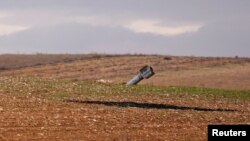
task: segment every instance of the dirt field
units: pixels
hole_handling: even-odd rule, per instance
[[[31,54],[27,55],[17,54],[2,54],[4,55],[0,55],[0,70],[6,70],[22,68],[26,67],[37,66],[48,64],[52,64],[61,63],[71,62],[79,60],[85,60],[103,57],[101,58],[116,56],[114,55],[89,54],[85,55],[78,54],[72,55],[74,54],[39,54],[33,55]]]
[[[102,80],[115,83],[122,83],[126,82],[136,74],[139,69],[145,65],[150,65],[154,68],[156,75],[150,79],[142,82],[142,84],[169,86],[192,86],[205,87],[230,89],[250,89],[250,58],[219,58],[197,57],[186,57],[164,56],[145,56],[141,55],[133,56],[125,56],[101,57],[100,56],[82,60],[78,60],[67,63],[60,61],[64,63],[51,64],[32,67],[28,67],[14,70],[0,71],[0,74],[4,75],[29,76],[34,77],[79,80]]]
[[[184,57],[144,56],[116,56],[114,57],[102,57],[79,60],[68,62],[35,66],[0,71],[1,76],[0,79],[0,140],[63,140],[67,141],[86,140],[120,140],[124,141],[133,140],[163,141],[164,140],[174,141],[179,140],[206,140],[208,124],[229,123],[227,124],[240,123],[250,124],[250,63],[248,58],[206,58]],[[138,69],[145,64],[152,65],[155,70],[156,74],[153,78],[145,81],[139,86],[131,87],[127,87],[121,84],[132,77]],[[101,79],[111,81],[107,83],[95,82]]]

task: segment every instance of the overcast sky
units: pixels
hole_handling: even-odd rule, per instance
[[[110,53],[117,53],[121,54],[126,53],[142,53],[149,54],[210,56],[243,56],[250,57],[250,0],[0,0],[0,53]]]

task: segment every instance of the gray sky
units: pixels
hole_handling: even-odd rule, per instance
[[[0,53],[117,53],[121,54],[126,53],[139,53],[154,54],[175,55],[216,56],[243,56],[250,57],[250,1],[248,0],[157,0],[59,0],[0,0]]]

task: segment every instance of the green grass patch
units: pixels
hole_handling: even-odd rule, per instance
[[[112,86],[111,86],[113,90],[117,92],[139,94],[164,94],[164,93],[168,94],[172,94],[176,95],[185,94],[192,96],[199,95],[210,97],[217,96],[217,97],[221,97],[233,99],[237,98],[238,99],[250,100],[250,90],[234,90],[216,89],[212,88],[196,87],[176,86],[165,87],[144,85],[132,86],[114,85]]]
[[[178,96],[183,95],[192,97],[193,96],[204,96],[209,98],[220,97],[232,99],[250,100],[250,90],[229,90],[208,88],[196,87],[185,87],[179,86],[173,87],[166,87],[158,86],[144,85],[128,86],[120,84],[105,84],[88,81],[59,80],[47,79],[34,78],[22,77],[0,77],[0,92],[8,94],[18,94],[20,95],[30,93],[34,95],[44,96],[45,97],[55,99],[60,99],[72,97],[74,98],[79,97],[86,97],[93,98],[104,97],[123,96],[125,97],[131,95],[135,96],[152,95],[157,96],[157,95],[161,96],[167,94],[173,96]]]

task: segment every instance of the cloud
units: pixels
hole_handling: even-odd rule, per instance
[[[9,13],[5,11],[2,11],[1,9],[0,14],[0,19],[3,19],[11,15],[9,14],[11,13]]]
[[[18,32],[23,31],[28,29],[29,28],[25,26],[15,25],[0,24],[0,36],[5,36]]]
[[[202,26],[201,24],[193,24],[173,26],[163,25],[162,26],[161,22],[152,20],[137,20],[131,22],[127,25],[125,27],[130,30],[137,33],[148,33],[157,35],[168,36],[175,36],[180,35],[186,33],[198,32],[199,30]]]
[[[0,19],[6,17],[6,15],[1,13],[0,14]]]
[[[76,23],[88,25],[95,27],[100,27],[117,28],[122,28],[134,33],[147,33],[155,35],[168,36],[175,36],[183,34],[188,33],[198,32],[202,25],[200,24],[181,24],[170,25],[169,26],[169,22],[158,20],[151,20],[153,19],[146,20],[142,20],[145,18],[139,17],[129,17],[119,16],[115,14],[111,15],[97,14],[96,12],[95,14],[86,12],[86,10],[80,11],[69,10],[65,11],[61,10],[49,10],[45,11],[37,10],[27,10],[2,11],[0,11],[0,24],[2,23],[0,31],[0,35],[7,35],[24,30],[29,28],[22,26],[12,26],[15,25],[26,25],[33,28],[40,27],[49,26],[53,26],[68,23]],[[181,23],[176,21],[171,21],[170,23]],[[10,14],[7,17],[6,14]]]
[[[198,32],[203,25],[201,24],[189,24],[175,25],[169,26],[171,25],[165,25],[161,24],[162,22],[154,20],[139,20],[125,19],[121,19],[117,18],[113,19],[109,17],[101,16],[79,16],[75,18],[77,23],[86,24],[96,27],[98,26],[111,27],[121,27],[129,30],[136,33],[148,33],[157,35],[168,36],[175,36],[183,34],[188,33]]]
[[[1,10],[0,13],[0,36],[6,36],[22,31],[29,29],[29,27],[27,26],[23,26],[23,24],[20,24],[19,21],[23,21],[18,19],[18,16],[15,16],[15,12],[8,11],[4,10]]]

